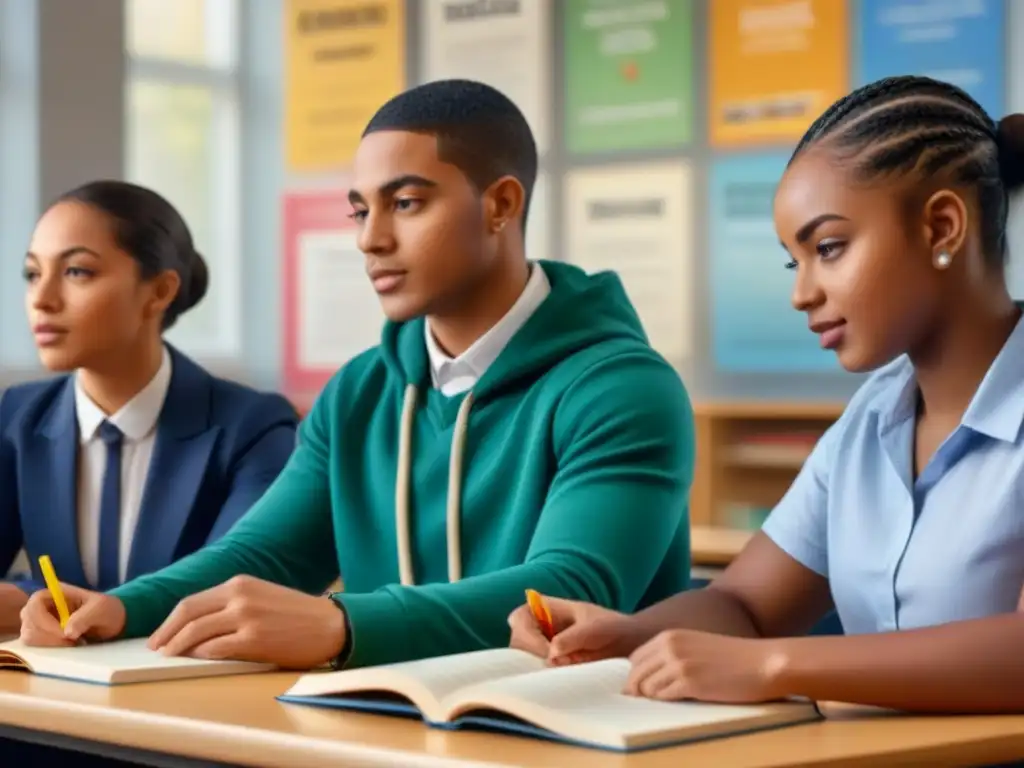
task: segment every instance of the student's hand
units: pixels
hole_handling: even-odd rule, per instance
[[[58,647],[75,645],[79,640],[102,641],[114,639],[123,632],[126,619],[125,609],[120,600],[112,596],[79,588],[73,585],[61,584],[70,614],[66,627],[62,630],[53,600],[48,590],[39,590],[31,596],[21,612],[21,640],[29,645]]]
[[[329,599],[310,595],[247,576],[238,576],[223,584],[182,600],[149,640],[149,647],[169,655],[221,660],[227,659],[268,663],[284,668],[309,669],[330,661],[340,653],[345,643],[345,624],[343,612]]]
[[[661,633],[630,655],[631,671],[624,693],[659,700],[695,700],[719,703],[759,703],[783,698],[786,694],[778,686],[778,676],[785,662],[774,640],[739,638],[687,630],[669,630]]]
[[[20,614],[28,599],[26,593],[15,584],[7,583],[0,585],[0,635],[16,634],[20,628]]]
[[[528,605],[524,604],[515,610],[508,619],[511,630],[510,646],[547,659],[558,666],[626,655],[637,646],[636,635],[631,619],[624,614],[585,602],[544,597],[550,610],[556,635],[550,643],[542,633]]]

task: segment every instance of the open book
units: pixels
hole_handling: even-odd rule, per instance
[[[630,670],[627,659],[614,659],[579,665],[553,668],[537,657],[512,649],[498,649],[362,669],[305,674],[279,700],[287,702],[421,717],[431,727],[452,729],[472,727],[517,733],[617,751],[632,751],[816,720],[820,717],[813,702],[783,702],[749,707],[685,702],[660,702],[621,694]]]
[[[98,644],[61,648],[47,648],[27,646],[18,640],[0,643],[0,670],[21,670],[45,676],[106,685],[161,681],[268,671],[272,665],[233,661],[212,661],[180,657],[168,657],[147,648],[145,639],[130,639]]]

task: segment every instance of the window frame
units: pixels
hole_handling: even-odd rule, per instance
[[[239,0],[205,0],[208,35],[216,37],[222,44],[208,44],[211,54],[205,62],[191,62],[137,54],[130,50],[127,25],[130,0],[124,0],[126,26],[125,57],[125,143],[123,153],[126,177],[142,184],[151,184],[150,180],[134,178],[131,163],[133,154],[131,93],[133,84],[141,82],[160,85],[192,87],[209,92],[212,105],[211,144],[214,148],[214,166],[208,175],[214,186],[211,196],[215,208],[209,212],[214,242],[198,244],[211,269],[211,284],[205,302],[214,297],[214,333],[187,334],[187,316],[167,333],[168,340],[196,358],[236,360],[242,357],[242,222],[244,195],[241,164],[243,79],[240,69],[244,4]]]

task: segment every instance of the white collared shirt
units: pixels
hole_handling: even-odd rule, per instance
[[[472,388],[509,342],[550,293],[550,283],[542,267],[536,264],[530,264],[530,275],[523,292],[507,313],[491,328],[458,357],[452,358],[439,347],[429,327],[429,321],[425,323],[425,340],[430,364],[432,385],[445,396],[450,397],[464,393]]]
[[[79,434],[78,469],[78,517],[79,547],[85,574],[91,584],[97,584],[99,569],[99,538],[101,491],[106,468],[106,447],[98,435],[99,426],[106,420],[123,432],[119,566],[120,579],[124,581],[154,447],[157,421],[163,406],[171,380],[172,366],[169,352],[164,348],[162,363],[154,378],[116,413],[108,417],[86,394],[76,376],[75,389],[75,403]]]

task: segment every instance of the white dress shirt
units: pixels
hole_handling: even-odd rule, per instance
[[[153,379],[116,413],[108,417],[87,395],[76,377],[75,388],[75,403],[79,434],[77,507],[79,547],[85,574],[91,584],[97,584],[99,569],[99,537],[101,492],[106,466],[106,447],[97,433],[100,426],[106,419],[123,433],[121,468],[121,502],[119,564],[120,579],[124,581],[154,447],[157,421],[163,406],[171,380],[172,366],[169,353],[165,347],[161,366]]]
[[[458,357],[452,358],[440,348],[429,327],[429,320],[425,324],[425,340],[430,364],[433,387],[449,398],[464,393],[472,388],[509,342],[550,293],[550,283],[542,267],[531,263],[528,281],[521,295],[507,313],[491,328]]]

